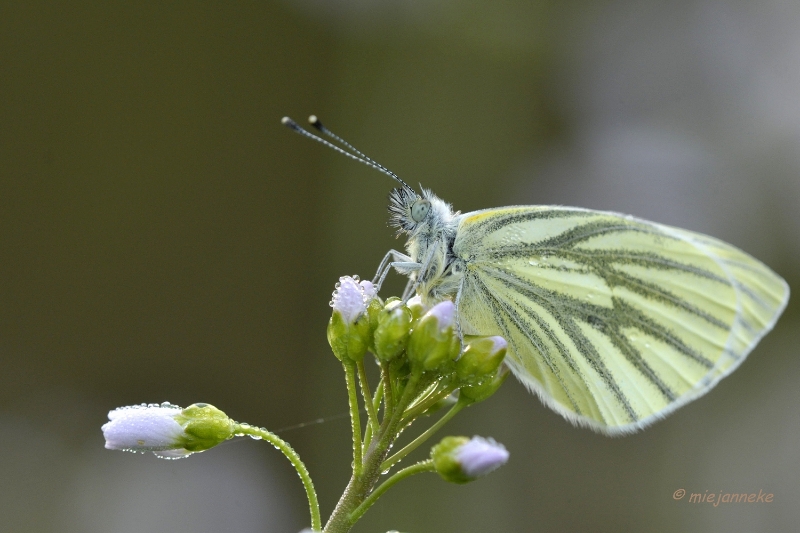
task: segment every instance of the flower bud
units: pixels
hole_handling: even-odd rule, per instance
[[[431,454],[436,472],[447,481],[462,484],[472,481],[495,470],[507,462],[509,454],[505,447],[490,438],[488,439],[476,436],[472,438],[448,436],[444,438],[441,442],[432,448]]]
[[[460,358],[456,361],[455,366],[456,373],[460,381],[466,384],[474,384],[493,374],[498,369],[504,358],[507,350],[507,344],[504,338],[497,336],[478,337],[468,343]]]
[[[408,300],[407,305],[410,310],[411,310],[413,319],[414,322],[418,321],[430,308],[424,305],[420,296],[417,295]]]
[[[381,360],[387,362],[397,356],[405,350],[411,328],[412,318],[411,311],[399,301],[391,301],[386,304],[383,311],[378,316],[378,324],[374,331],[374,341],[375,355]]]
[[[339,279],[330,304],[333,308],[333,312],[327,328],[327,337],[332,350],[338,359],[345,361],[360,361],[363,357],[371,342],[371,335],[370,320],[367,314],[367,304],[374,299],[374,288],[370,282],[364,282],[358,283],[357,278],[346,276]]]
[[[412,365],[424,371],[430,371],[439,368],[457,356],[460,349],[460,341],[454,333],[455,315],[455,307],[452,301],[446,300],[432,307],[417,323],[410,336],[407,351],[409,360]]]
[[[203,403],[196,403],[185,409],[166,403],[160,404],[145,404],[118,408],[108,413],[109,422],[103,425],[102,430],[106,441],[105,448],[136,452],[153,451],[158,457],[176,459],[211,448],[233,436],[234,422],[221,411],[213,406]]]
[[[509,375],[508,367],[502,366],[493,374],[486,377],[482,380],[473,384],[463,385],[459,391],[459,401],[470,404],[479,402],[488,398],[497,391]]]
[[[368,302],[366,311],[369,321],[370,331],[374,332],[378,325],[378,322],[381,314],[384,309],[384,305],[380,298],[374,297]],[[374,346],[370,346],[371,349]]]

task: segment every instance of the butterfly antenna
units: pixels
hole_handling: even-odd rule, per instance
[[[285,117],[281,120],[282,124],[297,133],[320,143],[343,155],[368,166],[390,177],[398,182],[406,188],[411,189],[399,176],[382,165],[373,160],[358,150],[349,143],[323,126],[316,116],[312,115],[309,118],[309,123],[321,132],[338,142],[350,151],[348,151],[304,129],[289,117]]]
[[[323,125],[315,115],[312,115],[307,119],[312,126],[325,135],[335,140],[363,159],[373,164],[381,169],[386,173],[394,177],[396,179],[400,179],[397,175],[376,161],[369,157],[342,138],[334,133]]]

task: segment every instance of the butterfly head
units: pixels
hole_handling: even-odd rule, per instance
[[[454,214],[450,205],[441,200],[430,191],[422,188],[422,194],[419,194],[408,186],[404,184],[392,190],[389,196],[389,202],[390,224],[398,229],[398,234],[403,233],[413,235],[424,227],[433,228],[438,228],[440,222],[448,222]]]
[[[429,199],[416,193],[413,189],[404,184],[392,190],[389,196],[389,202],[390,224],[398,229],[398,233],[406,233],[410,234],[422,223],[427,219],[431,211],[431,203]]]

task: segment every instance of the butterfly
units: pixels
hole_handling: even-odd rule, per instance
[[[390,224],[407,237],[405,253],[391,250],[381,263],[375,281],[378,288],[391,268],[409,277],[405,300],[414,292],[428,305],[447,299],[455,301],[460,335],[500,335],[508,341],[506,364],[521,383],[568,421],[609,435],[632,434],[702,395],[738,367],[763,336],[772,329],[787,304],[790,290],[786,282],[760,261],[733,246],[712,237],[618,213],[559,206],[515,206],[460,213],[427,189],[417,192],[396,175],[329,131],[312,115],[309,122],[348,151],[306,131],[286,117],[283,122],[292,129],[394,178],[400,185],[390,193]]]

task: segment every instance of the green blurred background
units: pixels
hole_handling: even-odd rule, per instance
[[[386,249],[402,247],[385,223],[390,179],[291,133],[278,123],[283,114],[302,120],[310,113],[412,184],[420,182],[463,211],[512,204],[563,204],[618,211],[715,235],[759,257],[797,287],[800,225],[800,6],[797,2],[506,1],[279,0],[233,4],[0,3],[0,532],[296,532],[309,524],[303,489],[286,461],[266,444],[241,439],[177,463],[104,450],[100,429],[110,408],[141,402],[214,403],[235,419],[278,429],[326,416],[327,422],[281,433],[306,459],[327,516],[348,480],[350,440],[343,379],[324,337],[330,292],[341,274],[372,275]],[[708,395],[638,435],[612,439],[570,426],[511,379],[496,396],[456,417],[446,433],[494,436],[512,452],[509,466],[467,487],[448,485],[431,475],[417,476],[393,488],[359,523],[355,532],[610,531],[788,531],[800,523],[797,300],[745,364]],[[672,499],[681,487],[690,492],[772,492],[772,504],[703,505]],[[394,275],[383,294],[398,294],[404,282]]]

